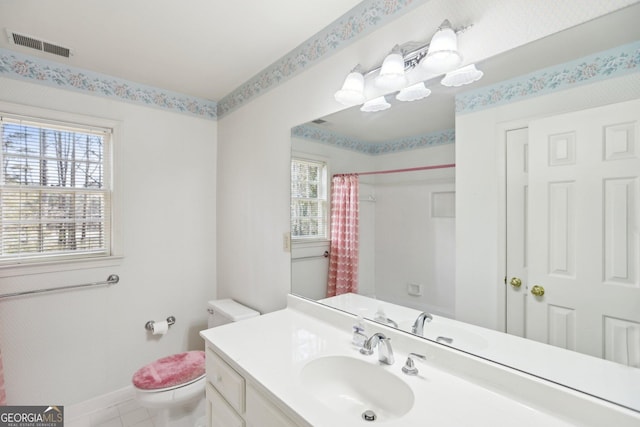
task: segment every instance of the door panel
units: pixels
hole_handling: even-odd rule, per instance
[[[519,182],[520,191],[528,193],[526,223],[528,239],[525,259],[527,281],[523,281],[522,290],[526,291],[525,306],[523,311],[525,336],[546,343],[631,365],[640,367],[640,223],[638,206],[640,197],[640,126],[640,101],[636,100],[537,120],[530,123],[528,133],[529,161],[526,186]],[[512,311],[521,309],[508,298],[508,319],[517,317]],[[531,295],[534,285],[544,288],[544,295]],[[508,199],[508,223],[512,218],[512,201]],[[512,240],[507,240],[507,254],[514,252]]]
[[[507,241],[506,262],[508,274],[505,278],[506,294],[507,302],[506,329],[508,333],[526,338],[525,323],[526,306],[527,258],[528,235],[527,230],[528,198],[528,128],[508,130],[506,135],[507,171],[507,224],[506,235]]]

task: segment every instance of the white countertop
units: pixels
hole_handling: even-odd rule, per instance
[[[425,337],[435,340],[439,336],[449,336],[455,338],[450,346],[558,383],[568,385],[575,389],[591,394],[627,407],[640,409],[640,369],[587,355],[497,331],[439,316],[433,314],[433,321],[425,325]],[[397,322],[402,330],[409,331],[420,311],[358,294],[348,293],[324,299],[319,302],[348,312],[359,314],[367,318],[373,318],[379,307],[383,308],[388,318]]]
[[[555,426],[586,425],[587,420],[576,420],[573,416],[584,412],[580,407],[595,408],[592,400],[562,387],[487,362],[446,347],[413,337],[376,324],[368,323],[368,335],[380,331],[392,339],[396,362],[392,366],[378,364],[376,352],[371,356],[362,356],[351,343],[351,327],[353,317],[335,310],[290,297],[290,306],[286,309],[254,318],[202,331],[201,335],[211,347],[243,374],[262,386],[309,425],[333,427],[342,426],[373,425],[358,418],[346,419],[318,400],[302,385],[300,373],[306,363],[318,357],[332,355],[342,355],[362,359],[404,380],[413,390],[416,403],[406,415],[395,420],[372,423],[388,426],[503,426]],[[409,351],[427,354],[430,359],[425,363],[415,362],[421,373],[413,378],[400,372]],[[605,414],[610,422],[632,422],[640,422],[640,416],[634,421],[633,415],[605,405],[605,411],[614,411],[614,419]],[[572,409],[566,413],[558,412],[566,403],[570,404]],[[598,416],[591,415],[592,425],[598,425]],[[557,396],[565,396],[567,403],[559,402]]]

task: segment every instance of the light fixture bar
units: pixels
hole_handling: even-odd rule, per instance
[[[398,46],[402,52],[408,51],[404,55],[405,71],[415,68],[419,63],[427,54],[431,40],[430,40],[423,44],[419,42],[408,42]],[[374,68],[363,72],[364,77],[366,78],[371,75],[380,71],[382,67],[382,63]],[[453,29],[456,35],[463,33],[473,26],[473,24]],[[414,46],[418,43],[418,48]]]

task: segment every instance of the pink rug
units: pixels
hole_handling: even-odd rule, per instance
[[[168,388],[187,383],[196,379],[205,373],[205,355],[204,351],[190,351],[161,358],[150,364],[145,366],[137,371],[133,376],[132,380],[135,387],[145,390],[152,390]]]

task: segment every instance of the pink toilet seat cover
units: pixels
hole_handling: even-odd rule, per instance
[[[152,390],[168,388],[187,383],[196,379],[205,374],[205,355],[204,351],[190,351],[169,356],[159,359],[154,362],[139,369],[133,376],[132,380],[135,387],[145,390]]]

